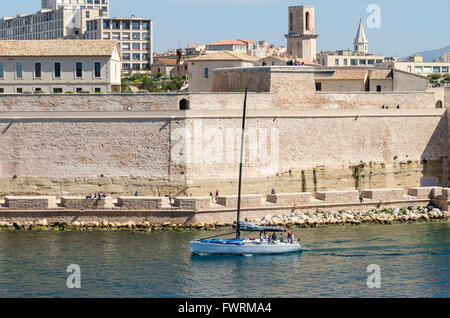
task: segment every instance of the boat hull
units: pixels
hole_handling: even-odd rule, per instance
[[[290,253],[301,252],[303,247],[298,243],[292,243],[294,244],[286,243],[269,244],[249,243],[245,243],[242,245],[233,245],[210,243],[206,243],[198,241],[190,241],[190,247],[191,253],[195,255],[209,255],[213,254],[218,255],[264,255],[285,254]]]

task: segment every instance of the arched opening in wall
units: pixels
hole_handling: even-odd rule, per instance
[[[435,108],[443,108],[443,104],[441,100],[440,100],[436,102]]]
[[[308,12],[307,11],[305,16],[306,26],[306,30],[309,31],[310,29],[310,13]]]
[[[182,110],[189,110],[190,108],[189,101],[186,99],[181,99],[179,102],[179,109]]]

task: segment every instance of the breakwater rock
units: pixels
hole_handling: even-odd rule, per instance
[[[438,220],[448,220],[450,217],[450,213],[436,208],[432,206],[427,207],[412,207],[389,209],[362,211],[349,211],[343,210],[330,212],[326,212],[318,210],[314,212],[293,212],[289,215],[274,215],[268,214],[260,219],[244,219],[259,225],[280,226],[316,227],[320,226],[338,224],[349,224],[356,225],[364,223],[370,223],[387,224],[407,222],[418,222]],[[133,231],[140,232],[163,231],[208,230],[216,230],[234,226],[236,224],[224,223],[198,223],[180,224],[168,222],[160,224],[155,224],[148,221],[141,221],[137,222],[133,221],[121,222],[112,221],[105,218],[103,221],[96,221],[50,222],[46,219],[40,219],[33,221],[27,221],[21,222],[16,220],[4,221],[0,221],[0,230],[56,231]]]

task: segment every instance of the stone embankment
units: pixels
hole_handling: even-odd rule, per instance
[[[237,196],[230,196],[218,196],[215,201],[209,197],[175,197],[172,203],[167,197],[121,197],[117,198],[105,197],[97,198],[63,197],[58,200],[56,197],[6,197],[4,203],[0,205],[0,229],[37,230],[127,230],[140,231],[202,229],[208,230],[233,226],[236,219]],[[263,225],[313,227],[324,225],[374,223],[389,224],[399,222],[411,222],[449,219],[448,206],[450,194],[450,189],[438,187],[421,187],[407,189],[389,189],[334,191],[320,191],[313,193],[273,193],[264,197],[259,194],[241,196],[241,219]]]
[[[448,220],[450,217],[450,213],[431,206],[427,207],[413,207],[353,212],[344,210],[333,212],[325,212],[321,211],[302,213],[293,212],[289,215],[274,215],[268,214],[261,219],[252,220],[255,224],[262,225],[291,227],[293,226],[306,228],[309,227],[317,227],[327,225],[356,225],[366,223],[385,224],[389,224],[409,222],[419,222],[441,220]],[[168,222],[160,224],[155,224],[148,221],[138,222],[133,221],[121,222],[113,222],[105,220],[100,222],[96,221],[88,222],[83,221],[55,222],[50,223],[47,219],[40,219],[33,221],[27,221],[23,223],[17,222],[10,222],[0,221],[0,229],[6,230],[61,231],[139,231],[146,232],[166,230],[176,231],[191,230],[212,230],[226,228],[231,226],[235,227],[235,222],[231,223],[193,223],[179,224]]]

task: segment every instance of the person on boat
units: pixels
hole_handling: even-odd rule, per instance
[[[291,243],[294,244],[295,242],[295,237],[293,233],[291,235]]]
[[[288,234],[287,241],[289,244],[291,241],[292,235],[290,231]]]
[[[268,240],[268,237],[265,231],[264,233],[264,240]]]
[[[263,242],[263,234],[261,230],[259,237],[260,237],[260,242]]]
[[[170,192],[169,197],[169,202],[171,205],[172,201],[172,195]]]
[[[279,239],[282,244],[283,241],[283,235],[281,232],[280,235]]]
[[[277,237],[275,231],[272,236],[273,245],[274,243],[275,245],[276,240],[277,242]]]
[[[269,245],[270,244],[272,243],[272,238],[269,236],[267,240]]]

